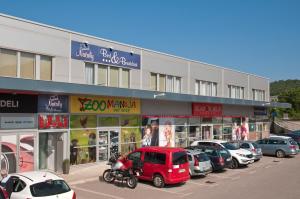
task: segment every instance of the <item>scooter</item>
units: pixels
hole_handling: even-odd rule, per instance
[[[127,159],[126,157],[124,158],[120,158],[120,154],[112,154],[112,155],[109,160],[108,165],[111,165],[111,169],[108,169],[104,171],[103,176],[103,180],[106,182],[111,183],[115,181],[116,180],[123,182],[122,183],[126,182],[126,183],[129,188],[134,189],[137,185],[138,179],[137,181],[137,176],[141,176],[142,168],[141,164],[137,166],[132,166],[132,161]]]

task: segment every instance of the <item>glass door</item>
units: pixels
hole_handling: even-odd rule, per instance
[[[107,129],[103,129],[99,130],[98,135],[98,144],[99,142],[98,151],[98,160],[101,161],[107,161],[112,153],[118,153],[119,151],[119,129],[113,129],[115,128],[109,129],[105,128]]]
[[[213,139],[213,125],[201,125],[201,136],[202,140],[209,140]]]

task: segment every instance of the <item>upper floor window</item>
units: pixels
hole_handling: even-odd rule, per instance
[[[159,74],[155,73],[151,73],[150,76],[150,89],[152,90],[166,92],[164,91],[168,92],[181,93],[181,77],[172,76],[172,75]]]
[[[122,69],[122,87],[125,88],[129,88],[130,78],[129,79],[130,75],[130,71],[127,69]]]
[[[109,85],[108,84],[108,77],[107,79],[108,73],[108,67],[106,66],[99,65],[98,68],[98,85],[105,86]]]
[[[198,80],[196,80],[195,85],[195,93],[196,95],[211,96],[217,96],[217,83],[213,82]]]
[[[35,79],[35,55],[30,53],[23,53],[22,51],[21,55],[20,68],[20,77],[22,78]]]
[[[2,49],[0,49],[0,76],[15,77],[17,77],[17,52],[12,50]]]
[[[85,63],[85,83],[88,84],[94,84],[94,64],[90,63]]]
[[[244,99],[244,87],[236,86],[232,85],[228,85],[229,93],[229,98],[242,99]]]
[[[260,101],[265,101],[265,91],[263,90],[256,89],[252,89],[252,92],[253,100]]]
[[[44,55],[40,56],[40,79],[43,80],[52,80],[52,57],[48,56],[42,56]]]
[[[114,87],[119,87],[119,68],[114,67],[110,67],[110,79],[109,86]]]

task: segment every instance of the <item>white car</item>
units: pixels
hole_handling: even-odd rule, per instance
[[[67,184],[63,179],[49,172],[39,171],[35,171],[31,172],[27,172],[14,174],[11,174],[9,180],[5,183],[6,190],[8,190],[12,188],[10,199],[76,199],[76,194]]]
[[[249,151],[244,149],[238,148],[232,144],[226,141],[220,140],[198,140],[200,141],[195,141],[190,145],[193,146],[202,146],[200,145],[216,147],[218,146],[227,149],[230,153],[232,157],[232,164],[231,168],[236,168],[242,165],[247,165],[254,162],[254,159],[253,154]]]

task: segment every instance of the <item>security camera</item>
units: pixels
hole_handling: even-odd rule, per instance
[[[111,52],[114,48],[113,47],[109,47],[109,49]]]
[[[88,41],[84,41],[83,43],[85,47],[88,47],[89,43]]]
[[[134,51],[132,49],[130,52],[131,57],[134,53]]]

